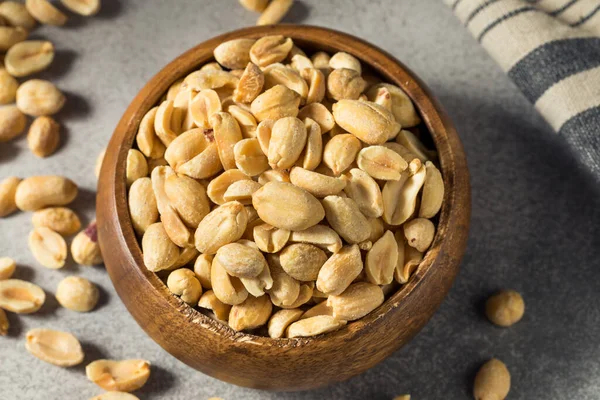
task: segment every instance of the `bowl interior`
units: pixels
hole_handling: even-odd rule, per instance
[[[279,25],[270,27],[254,27],[231,32],[212,39],[180,56],[150,80],[140,92],[118,125],[125,128],[124,139],[119,143],[115,174],[111,177],[117,202],[127,205],[127,193],[125,181],[125,170],[127,151],[132,147],[139,123],[147,111],[156,105],[172,83],[210,61],[214,61],[212,51],[219,43],[235,38],[259,38],[269,34],[278,34],[291,37],[297,45],[308,53],[321,50],[329,52],[343,51],[353,55],[385,81],[401,87],[413,101],[434,143],[439,156],[440,164],[446,187],[444,202],[439,216],[435,238],[423,261],[407,283],[389,297],[380,307],[361,319],[333,332],[309,338],[275,339],[236,331],[190,307],[171,293],[159,277],[145,268],[141,250],[135,235],[127,207],[116,207],[122,237],[135,262],[137,268],[129,273],[142,274],[150,285],[154,293],[144,295],[156,295],[179,311],[182,319],[186,319],[198,329],[207,329],[215,333],[237,340],[243,337],[256,343],[272,346],[304,345],[343,336],[348,338],[367,327],[393,309],[403,307],[403,303],[427,274],[435,274],[434,261],[439,254],[448,250],[443,247],[456,244],[446,244],[446,238],[451,230],[458,208],[470,208],[468,193],[460,193],[457,197],[455,184],[457,176],[463,184],[458,190],[468,190],[468,174],[465,166],[464,171],[457,171],[457,160],[461,167],[465,163],[462,147],[450,122],[424,85],[409,69],[385,52],[357,38],[327,29],[307,26]]]

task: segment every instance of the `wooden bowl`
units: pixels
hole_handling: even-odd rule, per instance
[[[247,387],[275,390],[297,390],[310,389],[345,380],[374,366],[410,340],[427,322],[445,297],[457,273],[466,245],[470,214],[470,196],[469,177],[463,148],[453,125],[423,83],[405,66],[390,55],[374,46],[347,34],[319,27],[288,25],[278,25],[247,28],[227,33],[204,42],[175,59],[150,80],[131,103],[115,130],[106,153],[98,186],[97,215],[100,242],[106,267],[118,294],[129,311],[144,330],[168,352],[193,368],[224,381]],[[156,275],[145,268],[140,247],[129,217],[126,196],[125,169],[127,152],[132,147],[139,122],[147,111],[156,104],[173,82],[213,59],[213,49],[224,41],[236,38],[257,38],[274,34],[280,34],[292,38],[301,48],[313,51],[344,51],[355,56],[389,82],[400,86],[413,100],[433,138],[438,151],[446,187],[446,192],[435,239],[423,262],[407,284],[369,315],[334,332],[310,338],[276,339],[237,332],[191,308],[172,294]]]

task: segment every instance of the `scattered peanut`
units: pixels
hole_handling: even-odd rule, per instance
[[[62,280],[59,284],[56,290],[56,299],[62,306],[70,310],[81,312],[90,312],[96,305],[99,298],[99,290],[94,284],[85,278],[73,276],[69,276]]]
[[[16,92],[18,88],[19,84],[17,80],[5,69],[0,68],[0,104],[2,105],[9,104],[14,102],[16,97]],[[1,133],[0,135],[0,141],[3,141]],[[3,4],[7,3],[0,3],[0,7]]]
[[[12,105],[0,107],[0,142],[6,142],[18,136],[25,130],[26,122],[26,117],[16,106]]]
[[[130,392],[139,389],[146,383],[150,376],[150,363],[144,360],[134,359],[119,361],[102,359],[92,362],[86,366],[86,374],[89,380],[93,382],[103,389],[110,391],[119,391]]]
[[[66,98],[55,85],[48,81],[37,79],[32,79],[21,84],[17,90],[16,95],[16,104],[20,111],[28,115],[36,117],[46,115],[52,115],[58,113],[62,108],[66,102]]]
[[[11,277],[14,273],[16,269],[16,261],[9,257],[0,257],[0,280],[5,280],[11,278]]]
[[[474,382],[473,389],[473,393],[475,400],[480,400],[495,399],[502,400],[506,398],[510,390],[511,382],[511,378],[510,373],[504,363],[496,358],[492,358],[492,359],[483,364],[477,373]]]
[[[0,182],[0,218],[4,217],[12,213],[18,209],[16,202],[16,194],[17,188],[21,181],[21,179],[17,177],[8,177]]]
[[[485,308],[486,314],[489,320],[497,326],[508,327],[520,321],[524,314],[525,308],[524,302],[522,297],[518,292],[510,290],[501,291],[488,298]]]
[[[276,24],[282,20],[292,6],[293,4],[293,0],[271,0],[268,5],[264,10],[258,20],[256,25],[263,25]]]
[[[86,228],[86,229],[78,233],[74,238],[71,244],[71,251],[74,261],[79,264],[90,266],[101,264],[103,260],[97,238],[97,228],[96,221],[92,221]]]
[[[44,24],[61,26],[65,24],[67,20],[67,16],[54,6],[47,0],[26,0],[25,5],[27,9],[31,16],[41,23]]]
[[[11,26],[23,28],[27,30],[32,30],[36,25],[36,21],[30,14],[24,4],[13,1],[5,1],[0,4],[0,16],[4,18]]]
[[[48,41],[23,41],[11,47],[8,51],[5,57],[5,63],[6,69],[13,77],[24,77],[41,71],[47,68],[52,62],[54,58],[54,47],[52,43]]]
[[[30,233],[28,242],[31,253],[38,262],[45,267],[52,269],[59,269],[64,266],[67,255],[67,246],[65,241],[61,235],[54,231],[46,227],[37,227]]]
[[[41,328],[36,328],[27,332],[25,347],[31,354],[43,361],[62,367],[70,367],[80,364],[84,358],[84,354],[80,343],[76,337],[69,333],[65,332]]]
[[[8,279],[4,280],[0,280],[0,308],[14,313],[27,314],[36,312],[41,308],[45,301],[45,293],[39,286],[22,280],[14,279]]]
[[[54,153],[60,142],[60,126],[53,118],[46,116],[42,116],[35,119],[31,125],[27,137],[28,145],[33,154],[39,157],[46,157]]]
[[[61,3],[70,10],[78,14],[85,16],[91,16],[95,14],[99,11],[101,5],[99,0],[61,0]]]

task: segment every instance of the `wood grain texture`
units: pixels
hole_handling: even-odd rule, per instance
[[[131,103],[117,126],[107,149],[98,186],[97,215],[100,242],[106,266],[117,292],[129,311],[144,330],[167,351],[190,366],[216,378],[242,386],[274,390],[299,390],[310,389],[345,380],[374,366],[410,340],[429,320],[451,287],[466,247],[470,215],[470,197],[469,176],[462,144],[451,122],[424,84],[404,65],[385,52],[353,36],[320,27],[289,25],[278,25],[241,29],[208,40],[178,57],[152,78]],[[369,315],[334,332],[313,338],[273,339],[237,332],[193,309],[171,294],[159,278],[144,267],[141,252],[129,216],[126,197],[125,168],[127,152],[132,146],[139,122],[147,111],[154,106],[172,83],[212,59],[213,49],[221,42],[235,38],[258,38],[270,34],[279,34],[290,37],[302,48],[307,50],[344,51],[354,55],[388,81],[401,87],[413,100],[433,138],[438,151],[446,188],[444,203],[439,218],[438,230],[430,251],[408,283]]]

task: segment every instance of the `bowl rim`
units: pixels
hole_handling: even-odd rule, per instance
[[[453,125],[440,105],[423,82],[408,68],[394,57],[376,46],[354,36],[328,28],[306,25],[281,24],[277,25],[242,28],[222,34],[203,42],[182,54],[170,62],[145,84],[128,107],[113,133],[109,147],[118,149],[113,166],[103,165],[101,175],[111,174],[109,184],[114,190],[109,198],[118,220],[118,233],[137,267],[132,273],[142,275],[154,292],[143,295],[158,297],[199,329],[206,330],[237,342],[246,341],[265,346],[287,347],[305,346],[334,339],[350,340],[394,309],[401,309],[406,300],[425,278],[435,272],[436,260],[443,256],[459,254],[455,261],[458,265],[465,250],[470,216],[470,197],[469,178],[464,151]],[[132,148],[140,121],[147,111],[157,104],[172,83],[206,63],[214,61],[211,50],[224,41],[241,38],[259,38],[269,34],[290,37],[302,47],[309,43],[308,47],[346,52],[354,56],[382,77],[385,82],[397,85],[410,97],[432,137],[439,155],[441,171],[445,181],[445,195],[434,240],[422,261],[407,283],[389,297],[376,309],[364,317],[335,331],[310,337],[276,339],[244,332],[235,331],[227,325],[197,311],[172,294],[158,276],[144,267],[141,248],[132,225],[127,205],[127,191],[125,176],[127,152]],[[334,45],[322,45],[319,41],[320,35],[326,35],[334,39]],[[192,57],[196,59],[193,67],[184,67]],[[460,224],[460,229],[453,231],[449,228],[453,224]],[[452,247],[458,248],[458,252],[449,252]],[[123,136],[123,140],[117,141],[118,136]],[[452,281],[458,269],[452,275]]]

